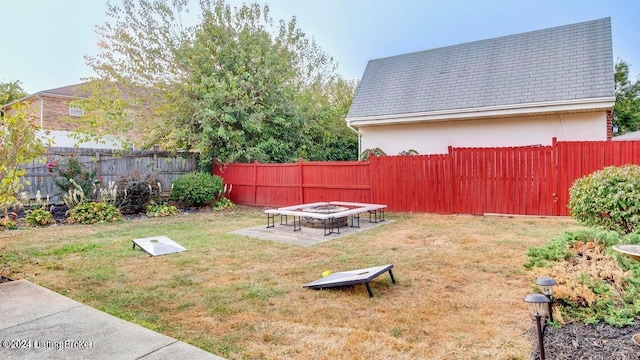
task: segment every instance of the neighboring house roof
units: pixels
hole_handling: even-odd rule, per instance
[[[640,131],[633,131],[635,132],[630,132],[622,135],[613,137],[612,140],[620,140],[624,141],[629,140],[640,140]]]
[[[370,124],[439,120],[485,116],[501,116],[506,112],[527,114],[559,111],[563,109],[588,110],[595,108],[611,108],[614,100],[614,72],[610,17],[591,21],[411,53],[369,61],[347,116],[347,122],[354,126]]]
[[[48,96],[68,98],[85,98],[89,96],[86,92],[82,91],[82,86],[87,83],[80,83],[78,84],[70,85],[62,87],[41,91],[31,94],[19,99],[13,101],[1,107],[3,108],[7,108],[16,103],[22,102],[29,99],[33,97],[42,96]]]
[[[42,91],[31,95],[32,96],[37,94],[42,95],[48,95],[68,97],[88,97],[88,94],[84,91],[82,91],[82,86],[87,83],[76,84]]]

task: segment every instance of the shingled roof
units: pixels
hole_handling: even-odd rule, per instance
[[[80,83],[78,84],[70,85],[62,87],[41,91],[35,94],[48,95],[68,97],[86,97],[90,96],[81,87],[87,83]]]
[[[70,85],[62,87],[40,91],[26,96],[16,100],[4,105],[0,104],[0,110],[4,110],[5,108],[9,108],[13,105],[24,101],[31,98],[38,96],[47,96],[67,98],[84,98],[89,97],[89,94],[83,89],[83,85],[88,83],[80,83],[78,84]]]
[[[542,104],[549,105],[587,103],[602,105],[604,99],[609,107],[614,96],[614,72],[610,17],[602,19],[445,47],[373,60],[369,61],[347,116],[347,122],[360,125],[382,119],[396,119],[413,116],[416,122],[421,115],[452,114],[481,109],[516,109]]]

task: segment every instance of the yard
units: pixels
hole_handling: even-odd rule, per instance
[[[394,223],[307,248],[225,234],[229,231],[266,224],[261,208],[238,207],[231,211],[183,213],[175,217],[132,220],[117,224],[86,226],[62,226],[37,229],[24,228],[0,233],[0,273],[15,280],[24,278],[88,305],[194,345],[228,359],[283,359],[292,358],[336,359],[524,359],[531,355],[533,343],[526,335],[532,326],[523,297],[532,290],[532,278],[522,266],[528,247],[538,246],[567,230],[580,227],[570,218],[517,218],[391,213],[386,214]],[[339,271],[388,264],[394,264],[395,286],[385,274],[371,282],[375,298],[369,298],[364,286],[334,290],[315,291],[303,288],[303,284],[319,278],[324,270]],[[165,234],[187,248],[186,252],[153,258],[138,249],[132,250],[131,239]]]

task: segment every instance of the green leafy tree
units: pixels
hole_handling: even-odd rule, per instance
[[[310,159],[357,158],[357,153],[346,155],[341,153],[344,149],[357,148],[357,139],[346,126],[344,119],[356,85],[341,79],[335,74],[336,63],[298,28],[295,20],[274,22],[269,16],[269,7],[255,4],[232,8],[223,1],[200,0],[201,21],[194,26],[183,26],[181,19],[188,9],[188,0],[124,0],[121,5],[110,5],[107,15],[111,21],[98,28],[100,51],[96,57],[87,57],[87,63],[98,76],[89,83],[92,96],[78,104],[86,111],[79,131],[88,134],[120,134],[133,132],[143,136],[135,140],[144,148],[160,142],[167,149],[192,149],[200,151],[204,160],[281,162],[295,160],[301,157]]]
[[[349,81],[339,78],[322,85],[308,90],[300,105],[305,110],[307,120],[306,135],[310,141],[309,148],[299,149],[299,156],[309,160],[326,161],[357,160],[358,156],[358,138],[356,133],[347,127],[344,120],[349,110],[357,85],[357,81]]]
[[[640,127],[640,78],[632,82],[629,78],[629,71],[630,65],[624,61],[618,59],[615,65],[615,73],[614,75],[616,100],[613,115],[613,125],[618,127],[618,133],[619,135],[632,131],[637,131]]]
[[[5,105],[13,101],[24,97],[29,94],[21,87],[21,82],[17,80],[13,82],[8,82],[0,83],[0,106]]]
[[[192,72],[186,87],[182,88],[183,97],[191,107],[191,117],[178,117],[175,126],[187,130],[178,140],[202,151],[223,161],[249,161],[254,160],[284,162],[296,159],[296,149],[305,146],[306,139],[300,135],[304,127],[302,114],[295,101],[297,87],[294,63],[296,55],[292,48],[295,44],[293,32],[284,23],[280,24],[278,39],[273,39],[266,27],[268,8],[261,8],[256,4],[244,7],[235,12],[218,2],[212,12],[205,13],[203,22],[198,28],[193,42],[187,44],[182,52],[187,55],[185,61]]]
[[[19,104],[0,118],[0,214],[6,218],[10,209],[18,204],[17,194],[24,188],[24,182],[21,180],[27,171],[19,166],[34,160],[45,153],[47,144],[42,141],[37,135],[36,128],[28,121],[28,117]]]

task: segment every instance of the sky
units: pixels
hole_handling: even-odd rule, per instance
[[[271,14],[275,20],[296,17],[298,26],[307,36],[314,38],[321,48],[337,62],[339,74],[348,79],[360,79],[369,60],[463,43],[608,17],[612,18],[613,57],[622,59],[631,65],[631,78],[636,79],[640,70],[640,1],[635,0],[365,0],[267,0]],[[75,84],[92,75],[92,71],[85,63],[84,55],[96,56],[97,52],[95,26],[107,21],[105,0],[0,0],[0,82],[20,81],[23,88],[29,93]],[[236,6],[247,1],[227,0],[228,4]],[[195,10],[198,1],[192,0]],[[122,0],[111,0],[116,3]]]

